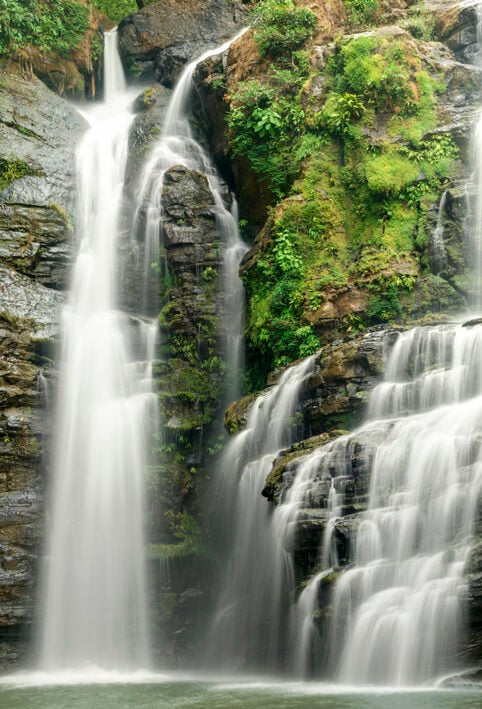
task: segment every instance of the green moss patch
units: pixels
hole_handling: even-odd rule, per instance
[[[0,191],[2,191],[10,184],[16,180],[28,175],[39,176],[43,175],[42,171],[26,164],[25,162],[16,159],[8,160],[4,158],[0,158]]]

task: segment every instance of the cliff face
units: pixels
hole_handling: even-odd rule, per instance
[[[51,395],[48,374],[54,354],[59,314],[71,256],[74,147],[87,126],[76,110],[54,94],[41,81],[6,70],[2,75],[0,99],[0,348],[2,355],[0,410],[0,536],[1,550],[0,573],[0,662],[5,666],[22,659],[22,646],[6,642],[18,637],[25,639],[32,620],[38,549],[43,533],[43,445],[50,432],[42,409]]]
[[[190,0],[164,0],[147,5],[134,15],[123,20],[119,25],[119,37],[120,49],[126,65],[132,76],[140,78],[155,78],[166,86],[171,87],[185,64],[191,61],[208,49],[212,48],[228,39],[241,29],[246,20],[246,12],[241,3],[236,0],[209,0],[209,2],[194,2]]]
[[[472,287],[465,271],[463,236],[467,212],[465,187],[470,173],[470,137],[477,110],[479,74],[471,62],[477,50],[474,7],[433,0],[411,14],[402,2],[391,2],[368,28],[348,17],[343,3],[304,2],[318,16],[317,32],[289,64],[261,55],[251,30],[235,43],[228,54],[198,66],[194,115],[199,135],[240,200],[246,238],[254,241],[242,267],[249,296],[250,389],[264,387],[267,373],[322,346],[301,407],[300,441],[276,461],[263,491],[268,504],[276,504],[300,457],[359,423],[370,391],[383,374],[383,349],[399,331],[376,323],[410,319],[429,313],[460,308]],[[0,92],[0,347],[4,361],[0,389],[0,658],[5,666],[21,661],[22,647],[17,641],[30,625],[39,541],[43,532],[43,445],[49,442],[42,407],[52,395],[49,383],[61,304],[71,259],[74,149],[86,126],[79,114],[36,79],[5,71]],[[176,166],[166,174],[160,273],[152,294],[159,306],[162,335],[162,360],[155,366],[166,437],[156,443],[156,462],[149,474],[149,557],[152,563],[153,627],[174,639],[164,651],[177,664],[194,654],[200,620],[210,602],[212,566],[206,541],[210,513],[208,480],[224,438],[217,425],[223,373],[220,342],[220,237],[216,225],[216,208],[204,174]],[[160,131],[171,87],[185,62],[237,32],[246,20],[241,4],[217,0],[208,3],[161,1],[124,20],[119,29],[121,49],[132,78],[154,78],[166,86],[151,86],[134,104],[138,114],[131,127],[125,214],[133,212],[142,165]],[[319,542],[326,525],[327,483],[321,480],[297,528],[294,553],[299,583],[314,571]],[[350,542],[365,504],[369,479],[355,452],[367,443],[359,440],[353,456],[352,479],[346,486],[346,515],[336,529],[340,559],[348,564]],[[92,94],[94,64],[87,53],[81,61],[84,84],[69,64],[44,57],[45,69],[36,61],[34,71],[61,93]],[[139,271],[132,243],[124,240],[122,307],[135,314],[140,310]],[[476,636],[480,615],[480,550],[477,546],[469,563],[471,607],[470,657],[480,650]],[[240,429],[253,393],[227,410],[227,427],[232,433]],[[443,195],[444,250],[441,258],[433,239]],[[320,587],[320,603],[326,605],[333,578]],[[366,70],[357,84],[352,73],[362,64]]]
[[[396,5],[371,19],[368,27],[348,16],[334,3],[328,19],[320,12],[317,34],[289,58],[260,51],[258,26],[233,44],[225,63],[213,57],[198,68],[196,118],[221,169],[237,191],[247,236],[255,234],[254,246],[241,265],[248,296],[247,333],[253,364],[263,358],[268,370],[315,350],[318,344],[372,324],[420,317],[425,313],[459,310],[474,287],[465,270],[465,236],[471,225],[467,222],[466,189],[472,169],[470,140],[477,113],[479,70],[473,64],[476,16],[474,8],[443,3],[418,7],[416,13]],[[433,242],[438,218],[443,225],[443,245]]]

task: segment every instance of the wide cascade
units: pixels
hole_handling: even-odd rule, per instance
[[[286,371],[276,387],[258,398],[248,414],[246,429],[229,444],[223,461],[224,531],[232,529],[233,540],[226,552],[228,562],[211,636],[220,651],[216,657],[230,667],[289,667],[298,676],[325,676],[344,684],[406,686],[425,684],[464,668],[463,643],[467,590],[464,569],[471,547],[482,487],[482,320],[468,315],[450,323],[421,327],[387,338],[386,376],[371,395],[365,424],[350,434],[342,436],[287,464],[277,507],[270,507],[260,496],[277,454],[297,439],[292,416],[302,402],[303,382],[313,364],[311,359]],[[296,591],[293,571],[294,531],[313,510],[324,525],[316,572],[293,604]],[[482,163],[479,159],[469,190],[472,203],[467,221],[476,281],[474,307],[480,307],[480,245],[482,241]],[[446,195],[442,195],[436,231],[436,269],[444,268],[443,213]],[[482,155],[482,117],[475,133],[474,155]],[[344,559],[338,557],[340,537],[345,540]]]
[[[91,125],[78,149],[77,229],[78,254],[73,271],[70,294],[62,315],[62,338],[51,515],[43,587],[40,663],[44,670],[81,669],[87,666],[123,670],[144,667],[149,663],[144,565],[143,520],[143,488],[149,432],[155,417],[156,398],[150,381],[155,325],[130,318],[116,310],[117,256],[129,124],[132,117],[127,107],[133,96],[126,90],[114,31],[105,35],[105,101],[84,114]],[[137,330],[137,353],[132,352],[126,333]]]

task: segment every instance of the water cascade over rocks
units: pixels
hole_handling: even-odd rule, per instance
[[[296,423],[296,412],[301,393],[315,363],[312,357],[285,371],[276,386],[256,400],[249,413],[246,429],[236,436],[227,446],[220,464],[222,474],[218,498],[226,511],[223,528],[233,535],[230,557],[225,569],[217,607],[209,638],[210,646],[215,662],[238,668],[249,666],[270,668],[278,666],[282,635],[286,630],[285,616],[288,608],[294,580],[291,557],[285,548],[276,515],[272,515],[267,502],[261,495],[265,480],[278,453],[300,437]]]
[[[233,38],[217,48],[207,51],[185,67],[178,81],[170,101],[161,136],[144,168],[139,190],[137,220],[144,215],[145,254],[144,279],[146,284],[154,276],[150,265],[159,259],[159,239],[162,221],[162,196],[165,173],[173,166],[182,166],[206,175],[216,208],[217,226],[223,241],[223,259],[222,282],[224,357],[227,367],[225,391],[224,396],[226,404],[240,396],[239,380],[243,365],[244,290],[238,273],[241,259],[248,249],[239,235],[237,204],[234,196],[228,195],[208,154],[194,138],[189,121],[188,113],[193,75],[199,63],[228,50],[231,43],[244,33],[244,29]],[[231,208],[226,207],[226,196],[231,199]]]
[[[133,97],[126,89],[113,31],[105,36],[105,102],[85,112],[91,126],[78,149],[77,233],[78,255],[73,271],[69,300],[62,314],[62,339],[51,518],[43,582],[40,663],[43,670],[54,671],[96,666],[106,670],[127,670],[145,667],[149,662],[144,565],[143,512],[143,481],[147,462],[146,457],[157,404],[152,388],[150,360],[154,357],[155,324],[137,320],[139,351],[135,357],[128,343],[129,317],[116,310],[116,268],[128,130],[132,116],[127,108]]]
[[[482,327],[456,324],[414,329],[399,336],[390,353],[384,382],[375,388],[369,405],[370,420],[361,428],[322,447],[296,462],[295,480],[284,495],[278,513],[292,524],[295,515],[311,505],[316,485],[329,486],[331,503],[320,556],[321,572],[315,575],[300,597],[294,611],[291,643],[294,650],[294,666],[301,676],[313,671],[313,653],[344,684],[413,685],[429,681],[457,669],[456,661],[463,625],[466,586],[462,575],[470,544],[482,481],[482,455],[480,431],[482,420]],[[348,523],[354,528],[351,555],[354,562],[340,577],[334,590],[330,640],[320,637],[313,619],[318,607],[319,584],[339,564],[333,530]],[[343,517],[343,492],[346,481],[356,479],[355,466],[364,468],[371,481],[367,512]]]
[[[128,317],[116,311],[119,239],[122,231],[121,216],[129,127],[133,117],[128,109],[133,97],[125,83],[114,31],[105,34],[105,101],[85,114],[91,126],[78,150],[78,228],[79,253],[73,273],[70,298],[62,316],[63,332],[58,409],[58,439],[55,455],[52,520],[44,579],[41,640],[41,668],[50,671],[96,667],[106,670],[134,670],[149,666],[143,535],[143,485],[158,405],[152,382],[152,363],[156,355],[157,325],[146,318]],[[239,263],[247,248],[239,236],[236,200],[226,192],[208,155],[193,138],[187,114],[193,74],[198,62],[227,50],[231,41],[193,61],[183,73],[171,98],[161,137],[147,162],[141,178],[133,231],[139,236],[142,216],[145,243],[143,311],[150,312],[153,305],[148,302],[150,279],[158,277],[151,264],[159,259],[164,174],[175,165],[205,173],[214,200],[218,228],[223,240],[222,300],[224,356],[228,369],[224,396],[227,402],[239,396],[239,373],[242,369],[243,289],[238,273]],[[136,346],[130,349],[133,330]]]

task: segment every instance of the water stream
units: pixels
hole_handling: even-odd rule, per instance
[[[277,519],[271,513],[270,506],[261,494],[266,478],[277,455],[301,435],[295,415],[302,390],[313,368],[314,358],[309,358],[284,372],[277,385],[256,400],[248,415],[246,428],[227,445],[220,464],[221,477],[217,500],[224,510],[222,525],[223,533],[231,539],[219,594],[219,598],[209,637],[210,653],[217,664],[225,665],[232,669],[249,667],[274,669],[279,665],[282,635],[287,631],[285,619],[294,583],[291,557],[285,548]]]
[[[77,259],[73,269],[69,299],[62,313],[62,330],[51,512],[43,584],[40,651],[40,666],[47,671],[98,666],[104,669],[130,669],[148,666],[149,660],[144,564],[143,489],[150,429],[155,418],[156,400],[152,388],[150,363],[156,334],[155,324],[136,321],[141,361],[132,354],[126,333],[133,328],[128,316],[117,310],[117,254],[129,125],[132,118],[128,108],[133,96],[127,91],[117,51],[115,31],[105,36],[105,101],[84,114],[91,125],[77,151]]]
[[[193,76],[198,64],[213,56],[222,55],[245,30],[243,30],[234,37],[217,48],[207,51],[186,66],[177,82],[167,110],[161,136],[145,165],[140,182],[135,230],[139,229],[138,222],[142,212],[145,216],[144,238],[145,244],[145,254],[144,279],[146,283],[152,273],[151,264],[158,262],[162,219],[162,194],[165,174],[168,169],[176,165],[200,172],[206,176],[215,204],[218,229],[221,235],[223,245],[222,262],[222,290],[221,294],[223,317],[222,330],[224,342],[223,358],[227,366],[224,399],[226,404],[240,396],[240,381],[243,365],[244,289],[238,273],[241,259],[248,249],[239,234],[237,203],[234,196],[228,194],[209,155],[194,138],[189,121],[189,108]]]

